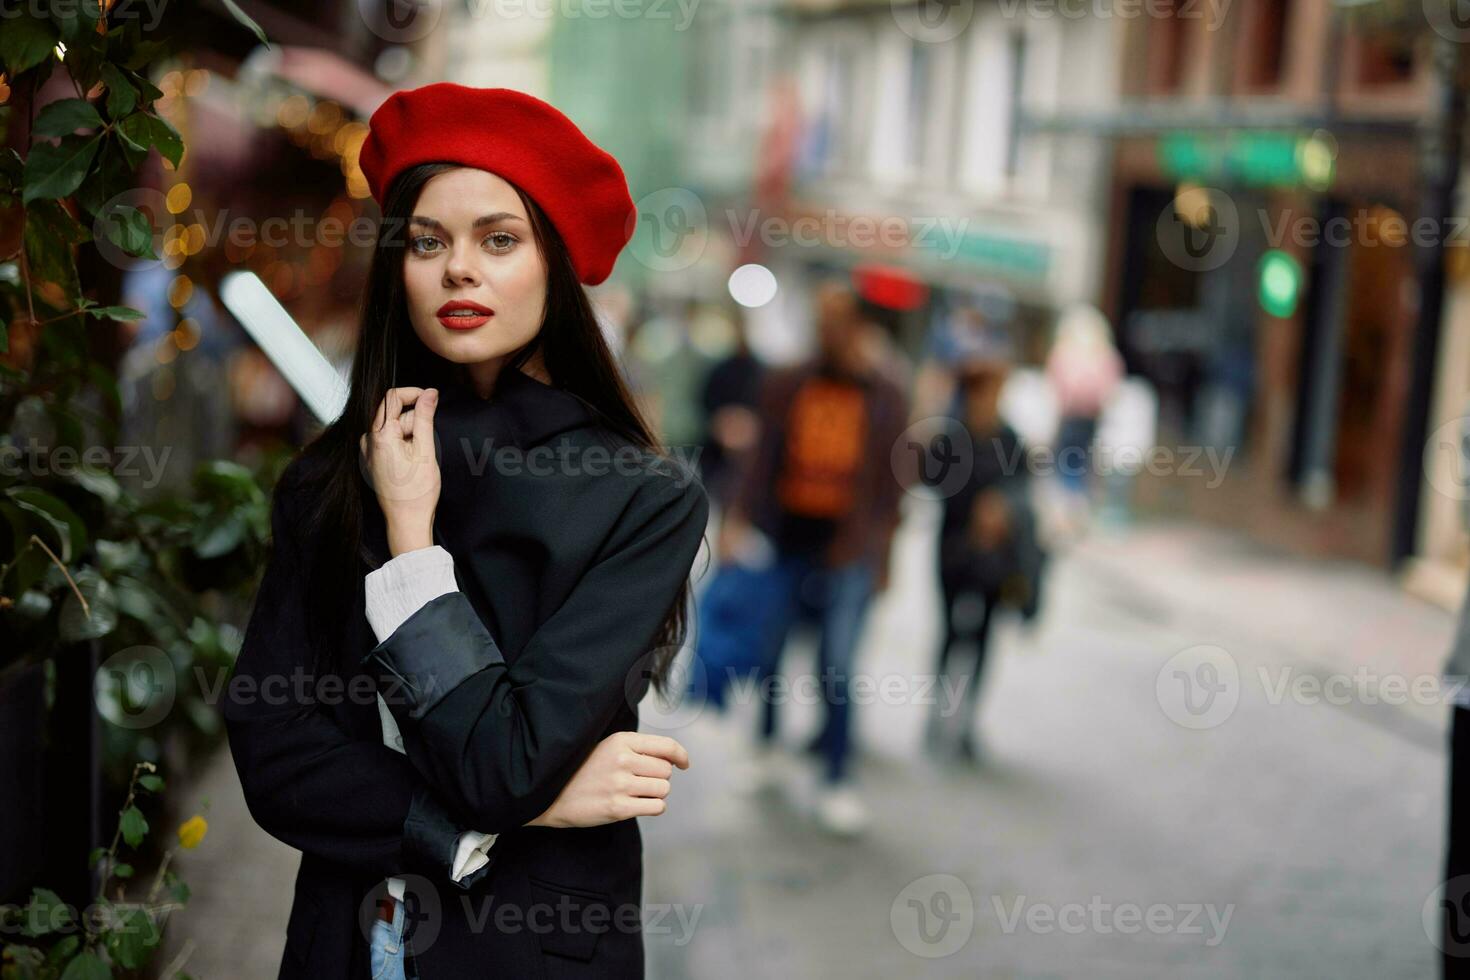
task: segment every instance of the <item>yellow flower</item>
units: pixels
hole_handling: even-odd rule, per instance
[[[201,816],[195,815],[180,826],[177,833],[182,847],[189,850],[196,848],[203,840],[208,830],[207,821]]]

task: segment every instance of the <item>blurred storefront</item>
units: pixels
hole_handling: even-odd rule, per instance
[[[1402,466],[1415,457],[1408,418],[1429,392],[1412,386],[1418,313],[1415,249],[1410,232],[1422,198],[1420,122],[1434,92],[1425,43],[1348,20],[1330,0],[1244,0],[1213,25],[1181,4],[1173,17],[1140,19],[1128,25],[1123,108],[1108,117],[1042,119],[1042,127],[1113,136],[1115,149],[1104,296],[1130,369],[1159,387],[1162,440],[1234,451],[1224,487],[1204,490],[1197,481],[1165,480],[1152,487],[1153,504],[1245,527],[1289,548],[1389,564],[1401,558],[1402,523],[1416,519],[1403,504]]]

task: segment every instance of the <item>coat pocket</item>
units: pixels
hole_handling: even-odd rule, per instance
[[[321,915],[321,905],[317,900],[307,897],[298,897],[293,904],[286,932],[286,941],[282,956],[285,960],[303,966],[308,963],[313,943],[317,933]]]
[[[613,918],[610,894],[555,883],[532,877],[529,881],[533,902],[528,914],[528,925],[537,937],[542,952],[583,962],[589,962],[594,956],[599,938],[610,929],[619,927]]]

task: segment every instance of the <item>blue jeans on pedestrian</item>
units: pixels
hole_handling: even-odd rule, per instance
[[[1090,453],[1097,429],[1097,419],[1093,417],[1069,416],[1061,419],[1055,441],[1056,445],[1055,460],[1059,481],[1065,489],[1080,496],[1088,495],[1090,488],[1090,477],[1092,469]]]
[[[404,926],[404,902],[394,902],[393,920],[391,924],[378,917],[373,920],[370,944],[370,963],[372,980],[406,980],[403,930]]]
[[[873,572],[867,563],[861,561],[830,568],[823,565],[820,556],[778,551],[771,572],[783,582],[775,608],[770,609],[756,691],[769,693],[772,678],[779,672],[780,660],[791,628],[806,609],[815,615],[820,629],[818,682],[825,704],[825,720],[817,743],[825,762],[825,779],[832,784],[846,779],[850,744],[852,667],[873,588]],[[776,697],[764,696],[760,734],[763,741],[775,738],[778,716]]]

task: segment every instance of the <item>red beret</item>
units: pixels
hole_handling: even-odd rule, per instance
[[[588,139],[570,119],[548,103],[518,91],[502,88],[471,88],[446,81],[394,93],[372,114],[359,163],[374,198],[381,206],[393,178],[405,169],[426,162],[451,162],[495,173],[525,191],[546,212],[565,242],[580,281],[592,286],[605,280],[633,231],[635,210],[623,172],[615,159]]]

